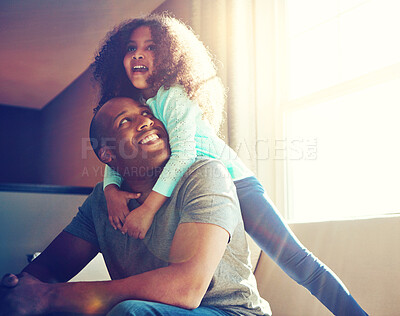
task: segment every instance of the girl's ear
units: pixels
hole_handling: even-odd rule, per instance
[[[99,156],[101,161],[106,164],[112,161],[113,160],[113,156],[110,149],[106,146],[105,146],[99,149]]]

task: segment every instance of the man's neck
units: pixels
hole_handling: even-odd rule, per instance
[[[123,185],[122,189],[128,191],[135,193],[139,193],[141,194],[139,198],[136,200],[140,203],[143,203],[147,197],[151,192],[158,178],[158,175],[153,177],[133,178],[128,178],[124,179]]]

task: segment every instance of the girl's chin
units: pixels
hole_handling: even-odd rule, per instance
[[[132,81],[133,86],[138,89],[142,90],[149,89],[149,85],[146,83],[139,82],[135,81]]]
[[[146,90],[152,88],[146,83],[148,82],[136,81],[138,80],[133,80],[131,81],[133,86],[138,89],[142,90]]]

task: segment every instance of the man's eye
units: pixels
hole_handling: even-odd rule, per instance
[[[128,122],[128,119],[125,118],[123,119],[119,122],[119,127],[120,127],[124,124]]]
[[[152,116],[152,112],[148,111],[145,111],[141,113],[143,114],[141,115],[146,116]]]

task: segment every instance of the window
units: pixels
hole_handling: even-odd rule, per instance
[[[398,198],[400,186],[400,43],[398,39],[400,3],[395,0],[287,0],[279,17],[285,19],[283,34],[285,53],[283,59],[282,94],[279,106],[284,138],[293,147],[291,152],[302,154],[286,155],[284,167],[286,212],[289,220],[295,221],[332,219],[394,213],[400,212],[400,202]],[[311,144],[316,150],[313,155],[307,157],[294,148],[297,145]]]

